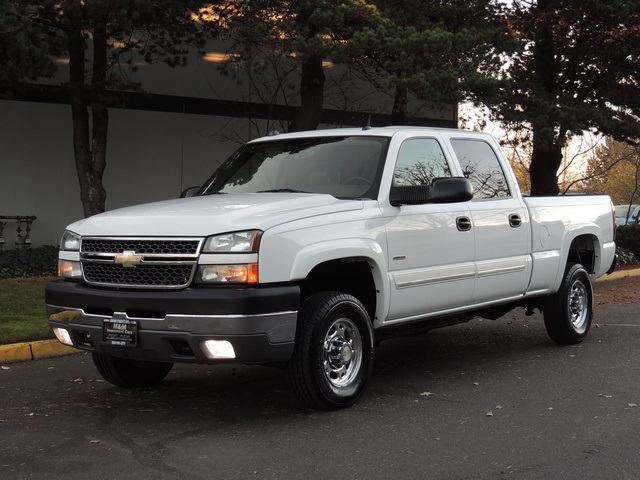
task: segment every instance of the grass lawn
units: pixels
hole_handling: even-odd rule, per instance
[[[48,327],[44,299],[44,292],[46,283],[54,278],[47,277],[28,277],[21,278],[0,279],[0,344],[6,344],[55,338]]]

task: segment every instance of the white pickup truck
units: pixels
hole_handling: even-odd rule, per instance
[[[98,371],[108,381],[120,387],[150,386],[163,380],[175,362],[268,364],[283,365],[295,393],[312,408],[335,409],[352,405],[362,396],[373,367],[375,345],[387,337],[416,333],[469,320],[475,316],[494,319],[517,307],[542,310],[548,335],[559,344],[582,342],[592,322],[592,281],[615,268],[615,225],[613,204],[608,196],[522,197],[512,171],[495,139],[486,134],[449,129],[389,127],[327,130],[270,136],[249,142],[225,162],[202,187],[184,193],[184,198],[115,210],[73,223],[63,235],[59,256],[59,280],[49,283],[45,295],[49,323],[60,342],[90,352]]]

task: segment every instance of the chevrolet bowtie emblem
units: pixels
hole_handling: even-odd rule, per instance
[[[125,268],[129,268],[133,267],[142,262],[144,256],[136,254],[134,251],[125,251],[120,254],[116,254],[114,258],[114,263],[122,265]]]

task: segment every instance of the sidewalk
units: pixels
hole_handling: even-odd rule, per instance
[[[4,364],[32,360],[38,360],[46,358],[72,354],[81,352],[80,350],[66,346],[55,340],[42,340],[44,341],[29,342],[4,345],[0,345],[0,364]],[[606,275],[597,280],[596,283],[604,281],[620,279],[625,277],[640,276],[640,268],[628,270],[619,270],[614,272],[610,275]]]

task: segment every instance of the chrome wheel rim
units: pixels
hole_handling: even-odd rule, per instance
[[[326,380],[334,387],[345,387],[351,384],[358,374],[362,360],[362,339],[359,331],[354,322],[346,318],[339,318],[334,321],[328,329],[323,342],[323,365]]]
[[[577,281],[572,285],[568,300],[569,315],[571,323],[576,331],[580,332],[584,330],[588,321],[589,309],[589,296],[587,288],[582,281]]]

